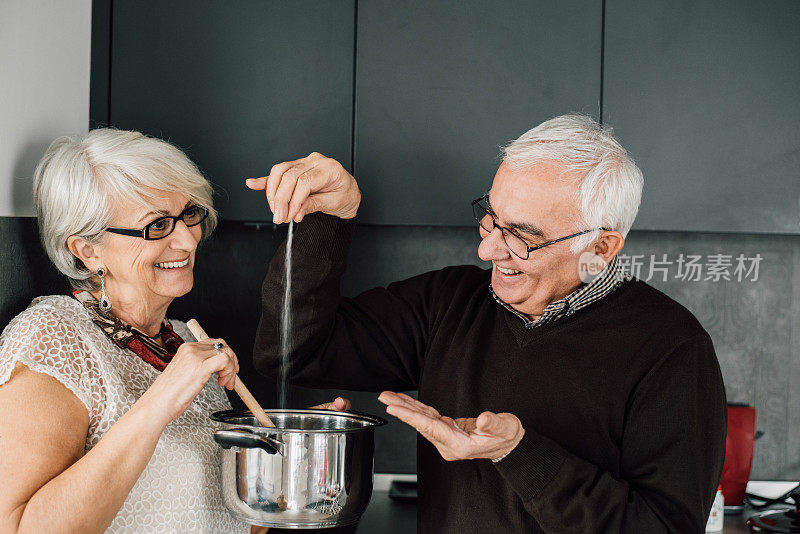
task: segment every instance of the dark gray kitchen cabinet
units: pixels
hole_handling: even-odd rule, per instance
[[[111,35],[110,124],[120,128],[135,129],[170,140],[185,150],[214,183],[218,192],[217,205],[227,220],[272,220],[264,196],[245,189],[242,178],[264,175],[275,162],[301,157],[315,150],[336,158],[350,168],[351,164],[355,0],[239,0],[232,2],[185,0],[128,0],[113,2],[113,25]]]
[[[603,119],[612,126],[640,164],[645,176],[645,195],[635,228],[658,230],[800,233],[800,36],[800,2],[789,0],[758,2],[751,0],[683,0],[666,2],[654,0],[606,0]]]
[[[136,129],[171,140],[189,153],[218,188],[217,203],[225,219],[263,221],[271,218],[262,197],[245,189],[240,179],[265,173],[274,163],[318,151],[338,159],[357,176],[363,192],[360,222],[391,225],[471,225],[469,201],[486,190],[499,162],[499,147],[548,117],[573,111],[604,117],[637,160],[645,173],[645,193],[636,228],[661,230],[800,233],[800,31],[800,1],[719,0],[660,2],[653,0],[614,0],[598,1],[500,2],[466,1],[304,0],[293,2],[243,0],[235,2],[130,0],[113,2],[110,38],[108,121],[113,126]],[[93,91],[93,103],[103,104],[102,91]]]
[[[398,225],[473,225],[469,202],[487,190],[499,162],[499,147],[549,117],[573,111],[599,116],[601,65],[602,2],[598,0],[484,2],[480,0],[431,0],[400,2],[385,0],[358,1],[356,71],[355,172],[364,193],[359,217],[362,222]]]

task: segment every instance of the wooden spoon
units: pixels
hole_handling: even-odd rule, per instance
[[[275,428],[275,425],[261,407],[257,401],[237,375],[235,379],[234,389],[247,407],[262,426],[267,427]],[[205,339],[209,337],[195,319],[190,319],[186,324],[189,329],[198,341]]]

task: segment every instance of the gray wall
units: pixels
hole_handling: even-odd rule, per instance
[[[90,47],[92,0],[3,0],[0,4],[0,216],[28,216],[34,213],[30,192],[33,170],[45,149],[53,139],[61,135],[87,132],[89,115]]]
[[[800,377],[800,236],[634,231],[623,252],[645,262],[639,277],[647,280],[650,255],[676,263],[681,255],[699,255],[706,263],[713,254],[762,258],[756,282],[752,274],[744,281],[685,281],[677,278],[677,264],[670,265],[667,282],[660,273],[649,282],[691,309],[713,338],[725,380],[729,401],[748,403],[757,407],[757,426],[766,433],[757,443],[752,478],[800,480],[800,395],[791,387]],[[195,291],[173,303],[169,316],[181,319],[197,317],[208,331],[224,337],[236,348],[242,362],[243,379],[265,405],[275,405],[275,383],[254,373],[250,360],[253,337],[259,314],[258,289],[266,264],[285,235],[285,229],[268,225],[260,229],[224,221],[211,239],[198,252]],[[478,237],[474,228],[359,226],[351,251],[350,264],[342,288],[347,295],[445,265],[472,263],[480,266],[476,253]],[[0,235],[5,251],[0,258],[0,323],[4,324],[34,296],[67,289],[42,252],[33,219],[0,217]],[[377,433],[376,471],[381,472],[415,472],[415,433],[394,421]],[[295,389],[290,392],[289,404],[297,407],[327,400],[339,392]],[[384,412],[372,393],[347,393],[359,409],[378,414]]]

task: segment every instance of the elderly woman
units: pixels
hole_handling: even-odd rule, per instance
[[[222,387],[232,388],[238,367],[236,355],[220,338],[197,342],[183,323],[165,318],[171,300],[189,292],[193,284],[193,267],[198,243],[216,227],[210,186],[186,156],[170,144],[132,131],[94,130],[81,139],[62,137],[51,145],[34,173],[34,194],[42,240],[49,257],[76,290],[71,295],[40,296],[8,325],[0,338],[0,481],[0,531],[5,532],[168,532],[249,532],[249,526],[228,515],[219,495],[218,448],[213,442],[209,412],[230,408]]]

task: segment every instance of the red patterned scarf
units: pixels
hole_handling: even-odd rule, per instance
[[[72,296],[81,302],[89,314],[92,321],[99,326],[108,337],[119,347],[129,349],[146,362],[158,370],[163,371],[174,356],[180,345],[185,342],[173,329],[169,321],[165,319],[158,334],[151,337],[122,321],[109,313],[105,314],[99,309],[99,303],[89,292],[82,290],[72,291]],[[156,341],[159,337],[163,343],[163,347]]]

